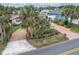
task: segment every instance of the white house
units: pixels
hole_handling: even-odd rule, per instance
[[[17,13],[13,11],[13,13],[10,19],[11,20],[13,24],[21,24],[22,23],[22,19],[21,21],[19,14],[15,14]]]
[[[39,17],[43,18],[47,18],[45,17],[48,16],[48,14],[49,10],[43,10],[39,13]]]

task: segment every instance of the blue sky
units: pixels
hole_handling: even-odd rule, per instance
[[[23,7],[25,5],[33,5],[37,7],[42,6],[42,7],[51,6],[56,6],[69,5],[79,5],[79,3],[2,3],[2,5],[9,6],[19,7]]]

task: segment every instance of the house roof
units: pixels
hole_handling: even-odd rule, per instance
[[[55,17],[55,19],[60,20],[66,20],[65,16],[63,16],[59,15]]]
[[[61,14],[61,10],[57,9],[59,10],[53,10],[48,12],[49,15],[60,15]]]
[[[21,17],[18,15],[12,15],[12,18],[11,16],[10,20],[15,19]]]

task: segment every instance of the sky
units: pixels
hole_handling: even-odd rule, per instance
[[[54,6],[58,7],[56,6],[68,5],[79,5],[79,3],[2,3],[2,5],[7,6],[20,7],[22,7],[26,5],[28,6],[29,5],[34,5],[36,7],[41,7],[39,6],[44,7],[50,6]]]

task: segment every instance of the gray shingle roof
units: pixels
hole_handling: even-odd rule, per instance
[[[51,15],[60,15],[61,14],[61,10],[51,10],[53,11],[49,11],[48,14]]]

